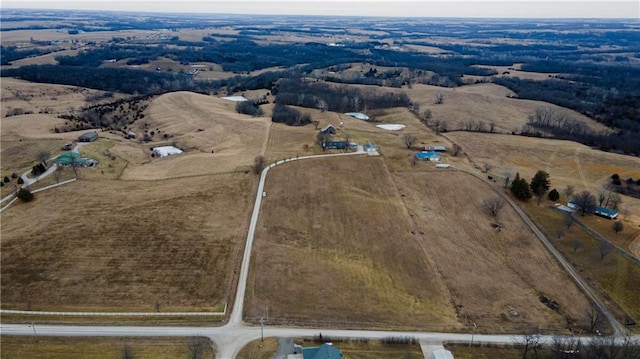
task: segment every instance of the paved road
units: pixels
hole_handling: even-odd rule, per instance
[[[273,167],[295,160],[365,154],[360,146],[357,152],[314,156],[307,156],[280,161],[265,168],[261,174],[243,258],[237,292],[230,320],[225,326],[213,328],[193,327],[151,327],[129,326],[81,326],[37,325],[35,329],[31,324],[0,324],[0,335],[24,335],[86,337],[94,336],[113,337],[181,337],[204,336],[210,338],[216,346],[216,358],[228,359],[235,358],[241,349],[250,342],[261,338],[261,328],[257,326],[249,326],[241,322],[252,246],[267,174]],[[473,339],[474,343],[501,344],[509,345],[524,340],[522,335],[498,335],[464,334],[419,332],[378,331],[286,328],[265,326],[264,337],[310,337],[320,334],[331,337],[382,339],[388,337],[414,337],[422,343],[455,342],[468,343]],[[614,326],[617,335],[623,334],[624,330],[601,302],[539,230],[516,204],[499,188],[492,184],[505,199],[519,214],[581,288],[604,313]],[[553,336],[541,336],[540,342],[548,344],[552,342]],[[477,174],[469,173],[480,178]]]
[[[210,338],[216,345],[216,358],[227,359],[235,358],[242,347],[253,341],[261,338],[260,327],[236,326],[227,326],[215,328],[179,327],[93,326],[76,326],[36,325],[36,336],[99,337],[181,337],[202,336]],[[343,338],[358,338],[381,339],[391,337],[410,337],[418,339],[422,343],[434,343],[451,342],[468,343],[471,339],[471,334],[415,332],[344,330],[297,328],[264,327],[264,337],[312,337],[321,333],[324,337]],[[523,336],[515,335],[484,335],[474,334],[473,339],[474,343],[485,343],[510,345],[522,340]],[[1,324],[0,331],[3,335],[7,334],[29,336],[34,336],[33,327],[29,324]],[[551,343],[553,336],[541,336],[541,343]]]

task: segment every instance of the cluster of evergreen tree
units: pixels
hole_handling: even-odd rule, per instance
[[[559,194],[555,188],[549,192],[550,186],[549,173],[542,170],[538,170],[529,183],[517,173],[511,184],[511,191],[516,198],[525,201],[531,198],[535,195],[538,199],[538,203],[540,203],[547,192],[550,200],[555,201],[559,199]]]
[[[532,197],[532,193],[529,184],[525,179],[521,178],[519,172],[514,179],[511,184],[511,191],[514,196],[519,199],[526,201]]]

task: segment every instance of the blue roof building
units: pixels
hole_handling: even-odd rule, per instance
[[[617,218],[618,214],[617,210],[610,209],[605,207],[597,206],[595,210],[595,214],[606,218],[613,219]],[[574,200],[569,200],[567,205],[568,207],[573,209],[578,210],[580,209],[576,201]]]
[[[341,351],[332,345],[327,343],[325,343],[318,347],[303,348],[303,359],[342,359],[343,355]]]
[[[416,157],[419,160],[437,161],[440,161],[440,154],[434,151],[424,151],[416,153]]]

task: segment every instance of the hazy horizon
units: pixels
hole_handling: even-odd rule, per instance
[[[109,1],[80,1],[74,0],[60,1],[28,0],[16,1],[2,1],[1,9],[86,10],[101,10],[147,12],[180,13],[240,14],[247,15],[317,15],[342,16],[420,17],[467,18],[540,18],[559,19],[563,18],[616,19],[640,19],[640,1],[530,1],[522,0],[500,1],[473,0],[459,1],[436,0],[422,1],[392,1],[384,0],[374,1],[352,0],[348,1],[328,0],[313,0],[283,1],[271,0],[255,1],[251,0],[207,1],[191,0],[179,2],[171,1],[148,1],[144,0],[130,1],[117,0]]]

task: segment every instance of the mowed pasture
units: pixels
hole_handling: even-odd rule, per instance
[[[428,248],[428,254],[447,286],[462,316],[489,332],[507,332],[520,331],[524,328],[538,326],[550,330],[562,331],[569,324],[586,325],[585,313],[590,307],[589,302],[539,240],[510,206],[504,205],[496,220],[482,210],[482,201],[496,195],[488,184],[466,173],[446,170],[423,173],[395,173],[394,179],[415,226],[422,245]],[[539,300],[541,294],[556,301],[560,305],[557,313]],[[499,232],[491,224],[500,224]]]
[[[559,113],[564,113],[583,122],[589,127],[598,131],[607,129],[603,125],[579,113],[546,102],[506,97],[514,95],[512,91],[505,87],[496,84],[484,83],[463,86],[456,88],[447,88],[418,84],[413,85],[411,89],[404,89],[412,101],[420,105],[421,113],[428,109],[432,111],[432,122],[438,120],[445,122],[449,130],[459,129],[461,122],[472,121],[483,121],[487,126],[491,123],[495,124],[494,131],[500,133],[510,133],[514,131],[519,132],[526,123],[529,115],[533,115],[537,107],[548,107]],[[435,104],[435,97],[439,92],[445,96],[442,104]]]
[[[39,193],[33,202],[18,203],[2,213],[1,243],[2,247],[2,307],[8,309],[25,309],[29,300],[32,310],[109,311],[155,311],[158,302],[161,311],[220,311],[228,301],[232,286],[233,271],[246,231],[245,226],[254,179],[252,174],[233,173],[157,181],[80,180],[65,186]]]
[[[356,156],[352,157],[303,160],[272,169],[266,183],[264,199],[255,238],[244,316],[249,320],[255,320],[264,315],[268,305],[270,323],[282,323],[377,328],[412,328],[454,330],[460,327],[444,284],[430,260],[427,251],[412,233],[413,225],[381,157]]]
[[[576,192],[588,190],[595,194],[604,185],[610,183],[612,175],[616,173],[623,179],[631,177],[637,180],[640,176],[640,158],[596,150],[575,142],[507,135],[460,132],[451,132],[444,136],[462,146],[465,153],[474,163],[480,166],[487,162],[492,168],[489,174],[500,180],[508,174],[512,180],[517,172],[529,182],[537,170],[544,170],[550,174],[551,187],[561,192],[568,185],[574,185]],[[626,226],[637,228],[640,223],[640,200],[623,195],[620,207],[625,213]]]

